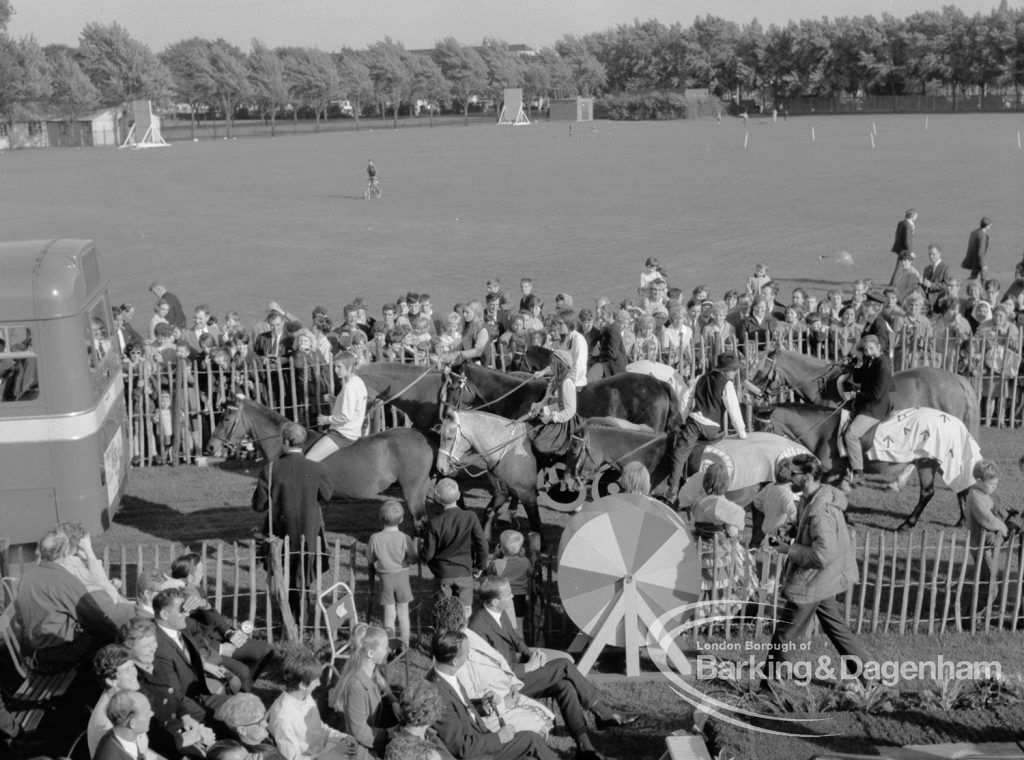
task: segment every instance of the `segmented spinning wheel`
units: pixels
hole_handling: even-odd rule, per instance
[[[639,674],[639,650],[641,646],[652,645],[661,637],[662,626],[672,629],[686,614],[682,612],[662,620],[664,615],[699,600],[701,581],[699,549],[678,515],[666,506],[650,498],[633,494],[617,494],[588,504],[565,526],[559,549],[558,586],[563,605],[571,618],[592,641],[579,664],[580,671],[587,672],[605,646],[625,647],[627,675]],[[673,659],[683,656],[677,651],[664,653]]]

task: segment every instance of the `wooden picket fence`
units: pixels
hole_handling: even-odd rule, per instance
[[[985,566],[964,530],[947,528],[902,533],[859,529],[853,531],[860,580],[842,596],[846,619],[855,633],[920,634],[933,635],[947,631],[974,633],[1017,628],[1024,623],[1024,541],[1018,533],[988,551],[998,572],[989,584],[984,577]],[[284,638],[279,609],[286,595],[270,585],[259,545],[255,541],[233,542],[205,541],[197,548],[208,568],[205,592],[217,608],[232,618],[251,621],[270,642]],[[301,579],[288,576],[290,545],[285,541],[270,545],[278,554],[284,575],[279,588],[300,591],[306,602],[299,605],[295,619],[297,637],[315,646],[322,645],[330,634],[315,599],[340,580],[348,584],[354,593],[360,619],[379,620],[380,612],[368,580],[364,549],[353,540],[338,540],[309,548],[303,543],[297,548],[303,562],[326,558],[329,568],[311,588],[303,588]],[[745,600],[729,623],[702,623],[690,629],[693,639],[768,638],[785,573],[783,557],[773,552],[755,552],[756,591],[751,598],[745,589],[721,584],[707,594],[709,600]],[[578,630],[564,612],[558,592],[556,557],[541,555],[533,592],[533,611],[526,621],[530,639],[565,647]],[[168,543],[130,547],[105,547],[101,555],[111,577],[124,580],[124,593],[131,597],[138,573],[151,568],[165,568],[186,548]],[[433,582],[426,568],[413,568],[412,584],[416,600],[411,611],[414,631],[430,630]],[[6,541],[0,539],[0,569],[5,577],[18,577],[25,567],[10,563]],[[731,558],[715,559],[716,571],[730,564]],[[8,598],[17,581],[5,585]],[[329,601],[338,602],[337,591]]]

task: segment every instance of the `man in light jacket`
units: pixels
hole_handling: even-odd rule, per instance
[[[845,619],[843,608],[836,598],[857,580],[857,566],[853,545],[844,515],[848,502],[842,491],[821,482],[822,470],[818,459],[810,454],[799,454],[791,460],[790,476],[793,490],[802,497],[798,512],[795,538],[792,543],[769,541],[779,553],[788,555],[785,580],[781,594],[786,604],[779,610],[765,671],[768,676],[776,678],[786,675],[786,668],[779,666],[804,638],[813,619],[817,615],[822,630],[839,652],[844,674],[858,676],[861,668],[853,658],[864,664],[870,657],[854,636]],[[841,670],[837,667],[833,670],[838,678]]]

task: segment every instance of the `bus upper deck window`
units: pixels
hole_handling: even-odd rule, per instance
[[[31,331],[26,325],[0,325],[0,401],[6,402],[35,400],[39,393],[37,369],[37,358]]]

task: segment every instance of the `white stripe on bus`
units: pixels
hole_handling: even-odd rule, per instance
[[[84,439],[96,433],[101,427],[115,405],[124,405],[124,389],[122,373],[118,371],[110,386],[95,408],[89,411],[75,414],[44,415],[22,418],[0,418],[0,445],[63,441]]]

